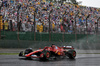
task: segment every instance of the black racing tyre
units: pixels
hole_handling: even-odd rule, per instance
[[[23,52],[22,50],[19,54],[19,56],[23,56]]]
[[[40,54],[41,59],[40,57],[40,60],[48,60],[50,57],[50,52],[48,51],[44,51]],[[43,56],[42,58],[41,56],[42,54]]]
[[[71,49],[71,51],[70,49],[67,53],[67,56],[71,59],[75,59],[76,55],[76,51]]]
[[[34,51],[30,48],[29,48],[25,50],[24,54],[28,54]]]

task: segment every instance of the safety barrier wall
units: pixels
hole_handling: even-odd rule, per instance
[[[18,40],[19,37],[19,40],[29,40],[34,41],[34,32],[19,32],[7,31],[3,31],[1,32],[2,40]],[[77,38],[77,40],[83,38],[87,36],[86,34],[77,34],[75,37],[75,34],[68,34],[64,33],[66,34],[60,33],[51,33],[51,41],[61,42],[65,41],[63,42],[68,42],[75,41]],[[49,39],[49,33],[36,33],[36,41],[49,41],[50,37]],[[90,35],[89,34],[89,36],[90,36]]]
[[[71,46],[72,46],[76,49],[82,49],[87,50],[85,49],[94,50],[98,50],[99,49],[100,51],[100,41],[98,42],[89,42],[87,43],[86,39],[85,41],[81,40],[77,42],[55,42],[41,41],[31,41],[25,40],[27,41],[23,40],[18,40],[20,41],[16,40],[0,40],[0,48],[13,48],[11,49],[15,48],[19,49],[17,48],[21,49],[19,48],[25,48],[23,49],[28,48],[34,48],[32,49],[44,48],[46,46],[51,46],[51,44],[54,44],[58,46],[68,46],[66,45]]]
[[[30,47],[34,49],[41,48],[43,48],[45,46],[50,46],[52,44],[57,44],[55,45],[60,46],[69,45],[74,46],[75,49],[100,49],[100,35],[91,35],[79,34],[78,33],[76,37],[78,38],[76,40],[75,35],[76,34],[64,34],[64,42],[62,41],[63,37],[63,34],[59,33],[52,33],[51,36],[51,41],[49,41],[49,34],[47,33],[36,33],[36,41],[34,41],[34,33],[32,32],[22,32],[19,34],[19,38],[20,40],[17,39],[18,35],[17,36],[17,32],[12,32],[4,31],[6,32],[2,32],[2,36],[6,35],[5,36],[5,37],[0,40],[0,48],[28,48]]]

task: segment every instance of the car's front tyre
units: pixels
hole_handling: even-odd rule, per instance
[[[43,51],[40,55],[40,60],[48,60],[50,57],[50,52],[48,51]]]

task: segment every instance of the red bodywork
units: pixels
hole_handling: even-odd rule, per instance
[[[53,45],[50,47],[46,47],[43,49],[41,49],[34,51],[30,48],[27,49],[23,52],[22,50],[19,54],[20,57],[33,58],[39,58],[41,60],[46,60],[59,58],[63,58],[67,56],[67,57],[71,59],[75,59],[76,55],[76,51],[74,50],[73,46],[66,46],[60,47]]]
[[[64,53],[64,51],[67,51],[62,48],[64,47],[60,47],[56,46],[55,48],[49,47],[45,47],[44,49],[40,49],[30,53],[24,56],[26,57],[39,58],[41,57],[39,56],[31,56],[39,52],[42,52],[44,50],[51,51],[55,53],[60,56],[66,55]]]
[[[41,52],[44,50],[42,49],[38,50],[37,50],[26,55],[24,56],[27,57],[40,58],[35,56],[30,56],[36,53]]]

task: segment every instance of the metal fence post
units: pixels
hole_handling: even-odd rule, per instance
[[[76,29],[76,18],[79,13],[79,10],[75,16],[75,42],[77,42],[77,38]]]
[[[1,39],[1,30],[2,24],[1,26],[2,20],[1,9],[2,5],[2,1],[0,1],[0,41]]]
[[[51,25],[50,18],[51,18],[50,14],[52,13],[53,9],[51,9],[49,13],[49,41],[51,41]]]
[[[50,17],[51,11],[49,14],[49,41],[51,41],[51,28]]]
[[[2,24],[1,26],[2,20],[2,16],[0,12],[0,41],[1,39],[1,30]]]
[[[87,25],[88,27],[87,22],[88,17],[89,19],[90,14],[88,14],[88,16],[86,18],[86,26],[87,38],[87,44],[88,42],[88,36]]]
[[[35,19],[36,13],[36,9],[34,12],[34,41],[36,41],[36,34],[35,29],[36,23]]]
[[[64,24],[64,15],[66,15],[66,11],[65,11],[62,17],[63,21],[62,23]],[[65,32],[63,32],[62,39],[63,37],[63,43],[65,38],[65,36],[64,38]],[[63,25],[63,27],[64,27],[64,26]]]
[[[17,38],[19,41],[19,31],[20,27],[19,18],[19,10],[21,6],[21,4],[18,4],[17,7],[18,7],[17,14],[17,21],[18,27]]]
[[[97,34],[98,32],[98,27],[99,23],[98,25],[100,17],[97,19]]]

